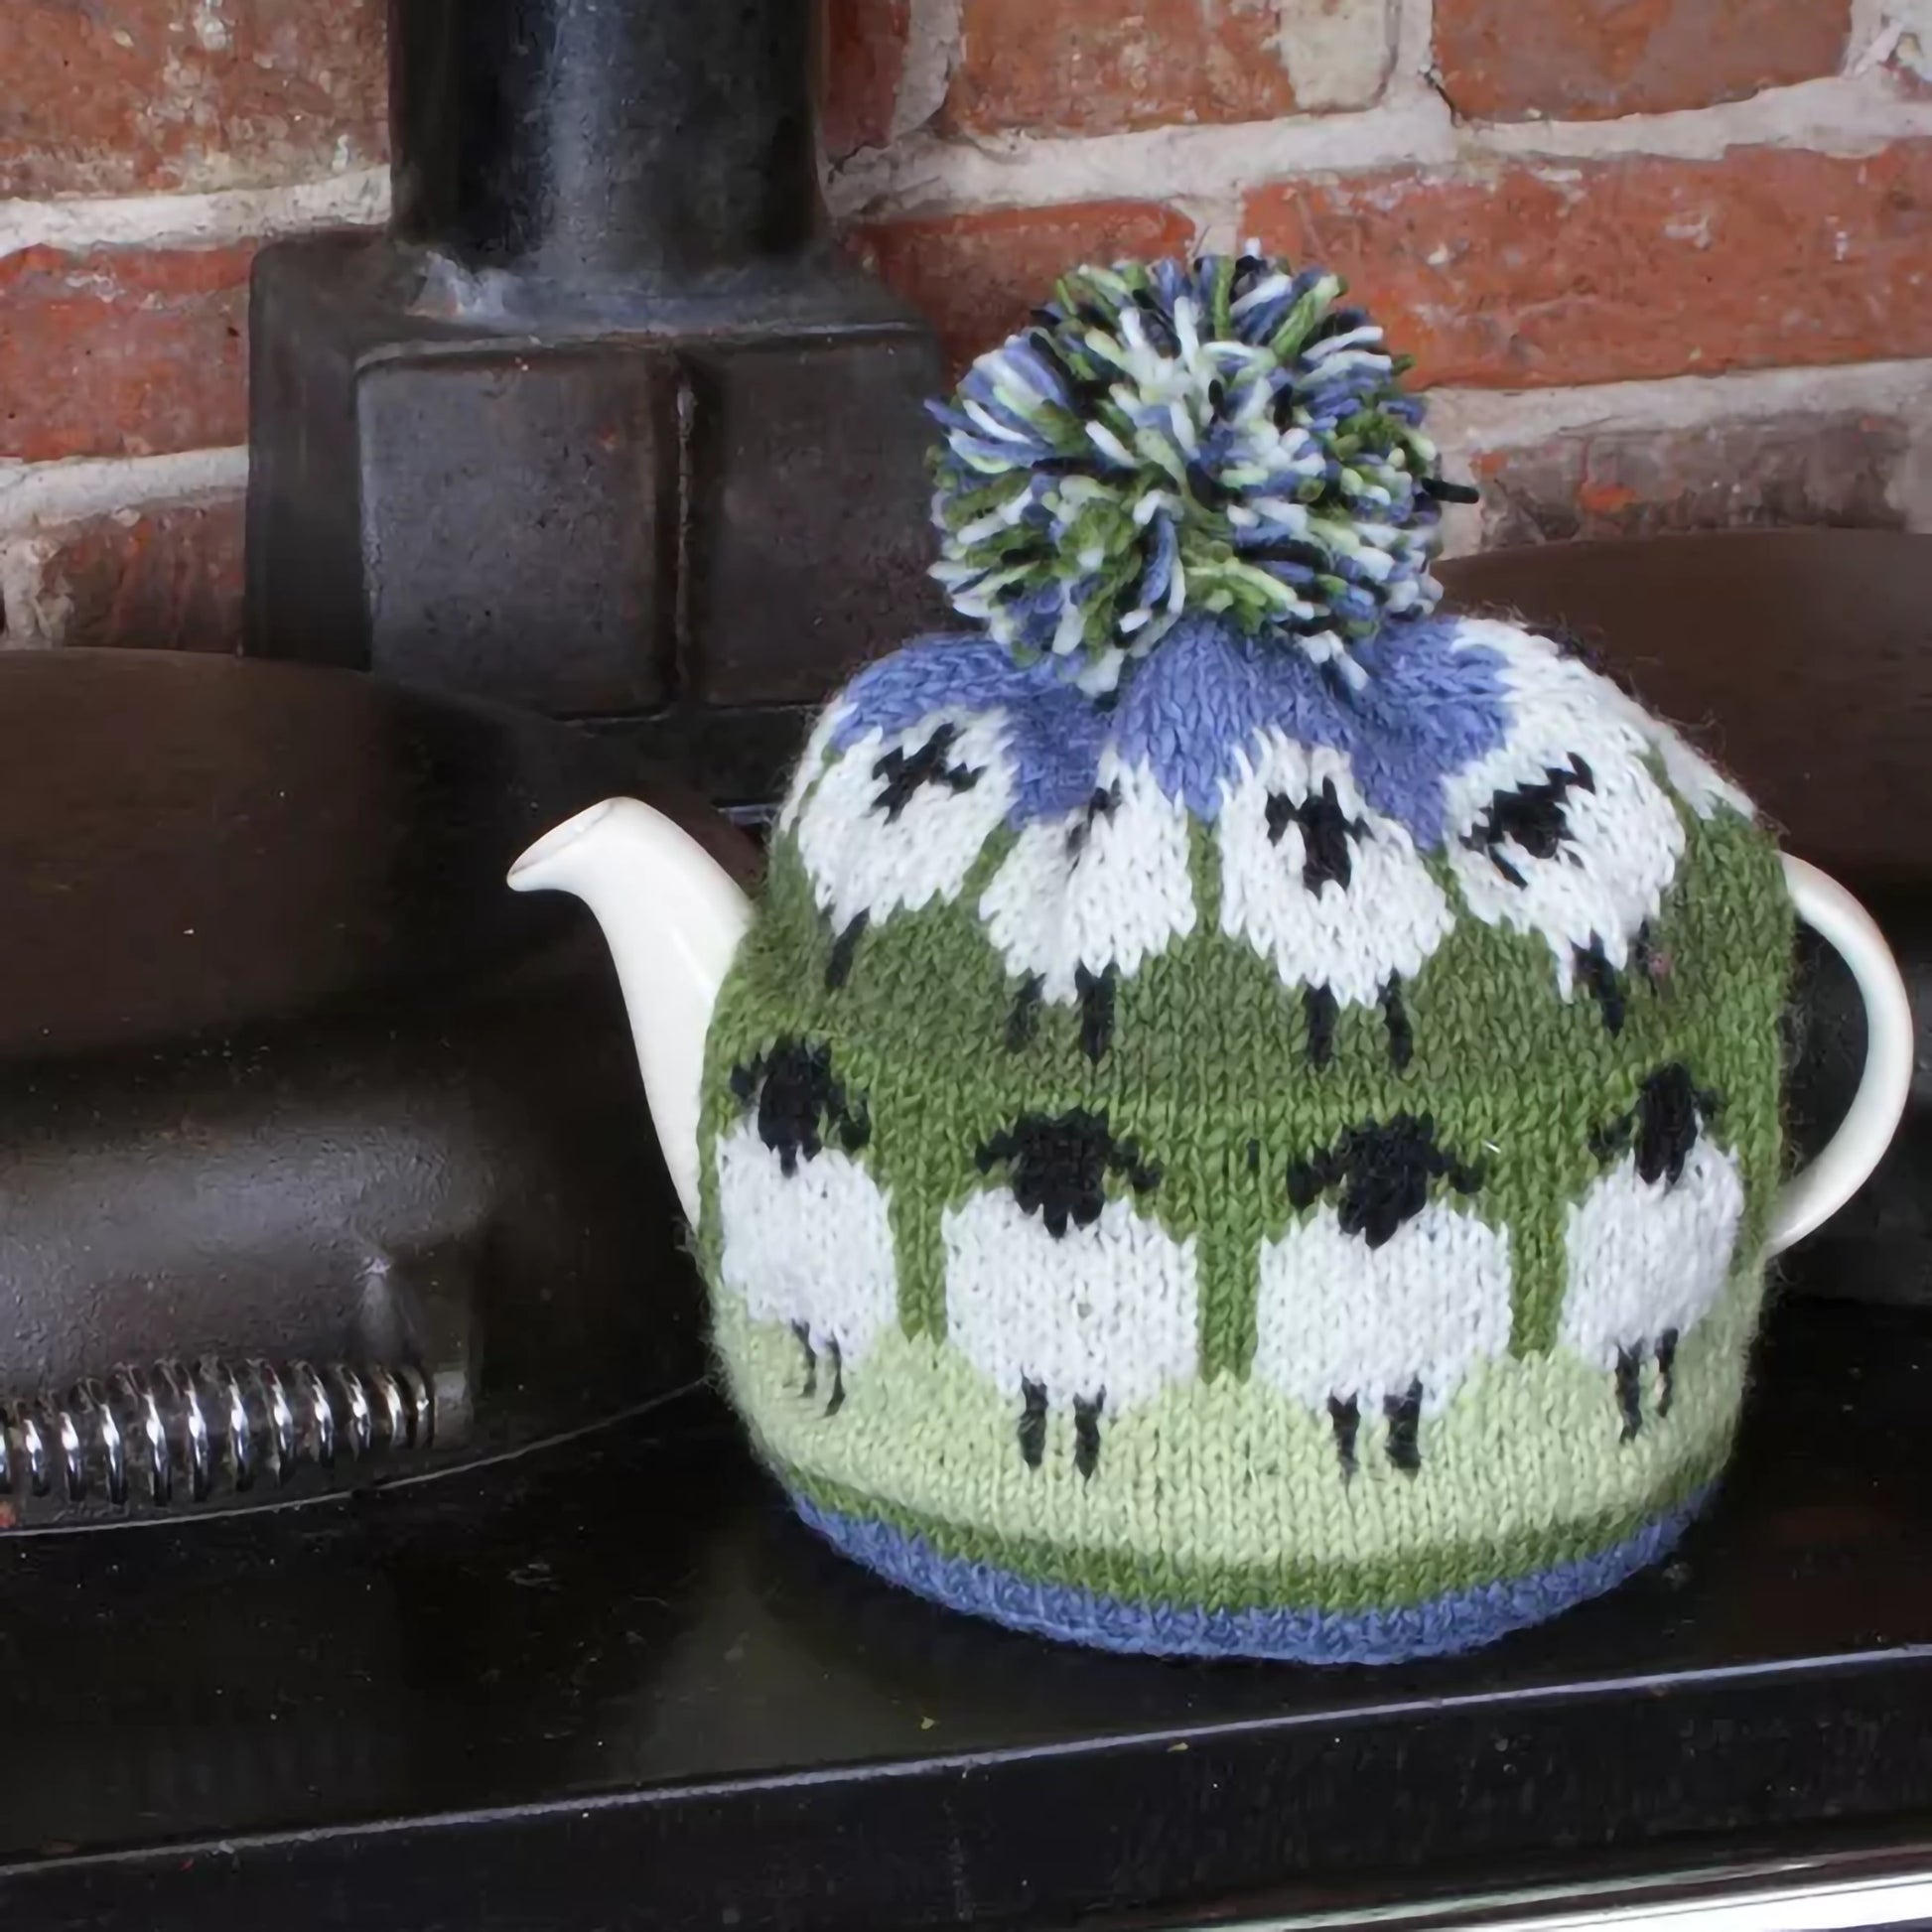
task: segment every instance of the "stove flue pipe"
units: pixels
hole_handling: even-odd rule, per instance
[[[816,0],[390,0],[393,212],[389,233],[307,236],[263,249],[253,286],[247,651],[338,664],[593,722],[673,758],[717,799],[747,803],[766,795],[799,737],[799,715],[857,663],[932,622],[922,404],[944,375],[930,330],[844,258],[823,230],[812,108]]]
[[[394,231],[403,240],[444,248],[471,266],[535,273],[565,283],[704,274],[802,251],[816,236],[819,216],[810,92],[812,0],[391,0]]]

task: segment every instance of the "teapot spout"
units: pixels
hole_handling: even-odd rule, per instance
[[[511,867],[507,884],[518,892],[561,890],[583,898],[598,919],[616,965],[653,1122],[671,1180],[690,1223],[699,1220],[699,1114],[705,1041],[718,993],[751,917],[751,903],[737,884],[698,842],[665,815],[633,798],[613,798],[583,811],[532,845]]]

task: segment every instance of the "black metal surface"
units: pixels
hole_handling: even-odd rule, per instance
[[[506,867],[530,838],[596,798],[650,781],[620,750],[539,720],[414,695],[342,674],[190,657],[80,653],[0,655],[0,1396],[68,1387],[122,1363],[203,1357],[417,1365],[438,1384],[438,1459],[469,1457],[615,1414],[703,1372],[695,1282],[663,1234],[673,1210],[635,1073],[627,1026],[599,934],[562,901],[524,900],[503,888]],[[12,1504],[30,1522],[113,1512],[97,1480],[85,1506]]]
[[[780,1926],[1207,1919],[1466,1886],[1535,1866],[1565,1877],[1732,1859],[1767,1840],[1790,1852],[1852,1830],[1917,1836],[1932,1795],[1932,1475],[1919,1449],[1932,1396],[1932,1328],[1922,1315],[1789,1302],[1772,1318],[1736,1462],[1713,1512],[1671,1564],[1549,1625],[1474,1656],[1388,1671],[1167,1665],[1067,1651],[926,1607],[843,1564],[788,1519],[710,1397],[683,1400],[587,1443],[449,1480],[292,1514],[0,1546],[1,1907],[35,1927],[309,1926]]]
[[[389,237],[331,235],[277,243],[257,256],[252,303],[247,649],[251,654],[367,668],[411,685],[484,695],[559,715],[702,721],[719,708],[814,700],[857,663],[932,621],[923,403],[942,375],[930,331],[820,238],[808,91],[813,7],[778,0],[391,0],[396,225]]]
[[[809,72],[814,9],[785,0],[390,0],[395,233],[402,239],[447,249],[471,266],[527,270],[568,282],[727,268],[804,248],[817,224]]]
[[[432,361],[386,355],[364,368],[356,387],[369,669],[415,684],[476,693],[551,711],[577,712],[662,703],[675,683],[680,449],[678,370],[672,357],[643,350],[615,356],[593,345],[470,353]]]
[[[705,708],[692,706],[650,716],[586,721],[589,729],[643,758],[688,773],[720,807],[755,823],[769,823],[775,816],[790,771],[799,755],[818,707],[810,704]]]

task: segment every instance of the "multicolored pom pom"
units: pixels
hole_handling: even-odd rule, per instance
[[[1365,313],[1341,306],[1340,278],[1250,254],[1077,269],[1026,329],[977,360],[950,401],[932,408],[947,435],[937,460],[934,516],[943,540],[936,574],[960,612],[1025,660],[1056,656],[1089,693],[1112,690],[1127,659],[1147,652],[1185,613],[1225,614],[1250,634],[1278,636],[1360,681],[1349,647],[1393,622],[1427,615],[1441,594],[1428,569],[1439,544],[1439,497],[1461,494],[1436,479],[1437,451],[1422,431],[1423,403],[1400,388],[1403,367]]]

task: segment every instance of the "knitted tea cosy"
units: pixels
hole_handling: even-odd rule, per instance
[[[1355,1662],[1470,1646],[1603,1589],[1671,1546],[1725,1459],[1760,1293],[1759,1248],[1780,1160],[1778,1020],[1790,963],[1790,910],[1775,851],[1743,796],[1680,739],[1563,645],[1507,623],[1437,616],[1438,460],[1381,335],[1325,274],[1247,256],[1080,270],[938,410],[939,574],[970,630],[917,640],[859,674],[818,720],[776,828],[760,906],[718,1004],[706,1052],[700,1246],[731,1393],[800,1515],[846,1553],[915,1591],[1024,1629],[1123,1650]]]

